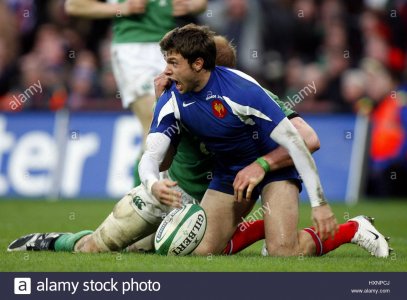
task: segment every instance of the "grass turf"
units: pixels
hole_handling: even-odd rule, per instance
[[[0,204],[1,233],[0,240],[0,271],[4,272],[47,271],[75,271],[150,272],[175,272],[179,271],[194,272],[221,272],[225,271],[250,272],[305,272],[407,272],[407,266],[407,201],[392,201],[388,199],[377,202],[363,202],[355,206],[349,207],[342,204],[333,204],[332,206],[339,222],[343,223],[349,218],[360,214],[364,214],[376,217],[376,227],[386,236],[391,236],[391,245],[396,251],[387,259],[379,259],[371,256],[365,251],[354,245],[346,245],[322,257],[265,258],[260,256],[262,242],[258,242],[237,255],[233,256],[181,257],[165,257],[152,254],[120,253],[92,254],[82,254],[43,252],[18,252],[10,253],[6,252],[6,247],[11,241],[24,234],[35,232],[48,232],[53,231],[74,232],[86,229],[94,229],[112,209],[114,203],[106,201],[62,201],[62,202],[2,200]],[[310,209],[308,204],[301,204],[300,227],[310,226]]]

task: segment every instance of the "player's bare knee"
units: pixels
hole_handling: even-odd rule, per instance
[[[268,254],[271,256],[293,256],[301,254],[298,248],[298,243],[292,242],[282,239],[280,240],[272,241],[268,241],[266,242]]]

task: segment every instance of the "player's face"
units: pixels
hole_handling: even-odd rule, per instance
[[[192,69],[187,60],[178,53],[168,52],[165,57],[167,64],[165,71],[165,75],[167,75],[170,79],[176,83],[176,87],[178,91],[182,94],[188,92],[193,91],[197,88],[198,84],[197,75]]]

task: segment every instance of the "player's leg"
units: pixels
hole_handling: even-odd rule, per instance
[[[155,96],[150,94],[146,94],[146,95],[141,96],[136,99],[130,104],[130,108],[133,113],[139,120],[142,126],[143,132],[143,141],[147,137],[151,123],[153,115],[153,108],[155,101]]]
[[[112,59],[112,65],[115,78],[120,91],[121,100],[124,108],[130,108],[133,113],[141,123],[143,131],[143,144],[148,133],[150,124],[152,119],[152,114],[155,100],[154,85],[154,78],[165,69],[165,62],[163,58],[158,43],[139,43],[129,44],[113,44],[111,51]],[[142,152],[139,157],[135,157],[135,166],[134,170],[135,182],[134,186],[141,184],[138,173],[138,165]]]
[[[305,243],[309,242],[308,233],[313,240],[315,247],[314,253],[307,253],[310,255],[314,255],[318,256],[323,255],[332,251],[344,244],[351,243],[358,245],[376,257],[387,257],[392,250],[388,245],[389,238],[385,238],[374,226],[371,218],[363,216],[359,216],[349,220],[348,222],[339,225],[338,230],[333,238],[330,238],[324,241],[321,240],[313,227],[306,228],[299,232],[299,236],[305,240]],[[255,220],[257,221],[244,222],[240,223],[232,237],[223,251],[223,254],[231,255],[239,252],[257,241],[265,238],[264,220]],[[265,256],[269,255],[268,254],[266,246],[264,246],[261,253]],[[263,213],[271,212],[267,206],[262,206]]]
[[[297,230],[299,216],[298,203],[299,190],[297,184],[291,180],[269,182],[263,189],[262,194],[263,204],[266,209],[264,213],[265,226],[266,246],[267,251],[262,251],[268,254],[274,256],[315,255],[323,255],[323,242],[313,228],[308,228],[301,230]],[[352,230],[352,224],[348,224],[349,230]]]
[[[139,120],[141,124],[143,132],[143,150],[144,148],[144,143],[148,134],[153,114],[153,108],[155,100],[155,96],[149,94],[140,97],[136,99],[130,104],[130,108],[133,113]],[[134,181],[133,186],[137,186],[141,184],[141,181],[138,170],[138,166],[143,152],[141,152],[138,157],[136,157],[134,168]]]
[[[315,244],[309,233],[297,230],[299,214],[298,204],[299,198],[298,199],[299,191],[298,187],[293,181],[287,180],[271,182],[264,187],[262,193],[262,199],[264,208],[264,216],[266,244],[269,255],[276,256],[311,255],[315,252]]]
[[[236,202],[233,195],[228,194],[214,190],[208,189],[201,203],[202,208],[205,210],[207,218],[207,228],[203,239],[197,248],[195,249],[194,254],[200,255],[217,254],[221,254],[233,234],[236,230],[237,226],[241,221],[242,216],[245,216],[252,206],[252,203],[244,201],[240,203]]]
[[[162,218],[162,214],[166,213],[169,208],[162,205],[147,193],[144,186],[138,186],[132,190],[115,205],[113,211],[97,229],[94,233],[80,240],[75,246],[75,251],[80,252],[98,252],[117,251],[122,250],[133,243],[142,239],[155,232]]]
[[[140,253],[153,252],[155,251],[154,244],[155,232],[148,236],[128,246],[125,250],[127,252],[135,252]]]
[[[116,204],[113,211],[95,231],[83,231],[74,234],[70,233],[55,233],[33,234],[19,238],[10,244],[7,251],[24,251],[29,250],[38,251],[45,250],[87,252],[101,252],[122,250],[127,246],[155,232],[164,215],[171,209],[161,204],[147,193],[142,185],[133,189]]]
[[[265,238],[264,220],[254,220],[256,221],[245,222],[239,223],[236,230],[231,238],[228,242],[222,253],[226,255],[230,255],[235,254],[241,251],[250,246],[256,242]]]
[[[243,250],[256,242],[265,238],[264,224],[264,220],[255,220],[245,221],[245,219],[250,212],[253,208],[256,202],[252,200],[251,207],[247,210],[246,214],[241,217],[241,221],[238,225],[235,231],[222,252],[222,253],[226,255],[230,255],[235,254]],[[261,207],[257,211],[253,212],[254,217],[259,217],[263,215]]]
[[[312,255],[322,255],[332,251],[342,245],[348,243],[353,243],[358,245],[369,252],[373,255],[379,257],[387,257],[391,248],[389,249],[388,244],[384,236],[377,231],[367,218],[361,216],[351,219],[346,223],[340,225],[338,230],[333,239],[329,239],[322,241],[313,227],[306,228],[297,232],[298,214],[298,188],[292,181],[277,181],[267,184],[263,190],[263,194],[264,204],[268,209],[264,211],[266,246],[267,250],[263,251],[263,254],[275,256]]]
[[[385,238],[373,225],[373,218],[363,216],[359,216],[349,220],[348,222],[339,225],[338,230],[333,238],[330,238],[324,241],[321,240],[313,227],[303,229],[308,232],[313,238],[316,245],[316,250],[315,255],[320,256],[332,251],[344,244],[351,243],[355,244],[367,251],[372,255],[378,257],[387,257],[393,249],[390,249],[387,241],[391,238]]]

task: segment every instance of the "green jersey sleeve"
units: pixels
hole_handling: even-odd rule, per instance
[[[286,117],[289,117],[294,115],[296,116],[298,115],[297,112],[287,107],[284,103],[284,102],[279,99],[279,97],[270,91],[266,89],[265,88],[266,93],[275,100],[282,110]]]

